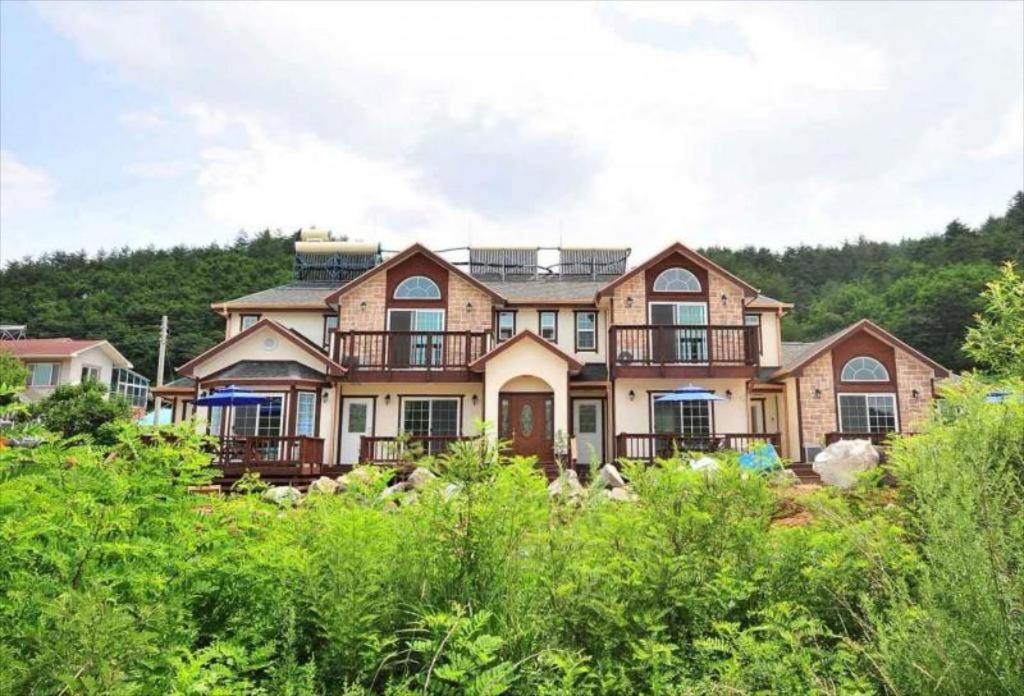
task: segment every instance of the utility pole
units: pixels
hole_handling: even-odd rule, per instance
[[[163,385],[164,380],[166,347],[168,334],[168,319],[167,315],[163,315],[161,320],[159,348],[158,355],[158,369],[156,379],[156,384],[158,388]],[[159,425],[161,416],[162,400],[160,396],[156,396],[154,402],[154,425]]]

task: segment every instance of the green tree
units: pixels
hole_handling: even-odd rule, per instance
[[[104,385],[93,381],[88,381],[78,385],[59,385],[49,396],[33,405],[32,414],[40,419],[42,423],[48,430],[62,434],[66,437],[87,434],[102,442],[110,441],[112,434],[108,426],[118,421],[125,421],[131,417],[132,409],[130,404],[122,395],[110,393]]]
[[[1007,262],[1002,268],[998,278],[988,283],[982,295],[987,305],[982,313],[975,315],[975,325],[968,329],[964,350],[977,362],[986,367],[996,376],[1024,378],[1024,280],[1016,271],[1013,262]]]
[[[0,350],[0,416],[9,413],[18,407],[18,395],[24,390],[29,371],[19,359],[7,351]]]

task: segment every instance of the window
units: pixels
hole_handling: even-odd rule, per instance
[[[555,311],[540,311],[538,314],[538,321],[539,335],[546,340],[553,342],[557,342],[557,321],[558,313]]]
[[[325,315],[323,319],[324,323],[323,328],[323,339],[322,344],[325,349],[330,349],[332,338],[332,332],[338,328],[338,315]]]
[[[761,313],[744,313],[744,324],[747,326],[756,326],[758,329],[757,336],[758,334],[758,341],[759,353],[763,353],[763,339],[761,325]]]
[[[90,381],[99,381],[101,371],[99,367],[86,365],[81,368],[81,382],[84,383]]]
[[[895,395],[889,394],[839,394],[840,431],[848,433],[879,433],[896,431],[898,427],[896,417]]]
[[[389,338],[388,353],[389,365],[394,368],[438,366],[442,364],[444,339],[443,332],[445,317],[444,311],[439,309],[421,310],[391,309],[388,315],[388,330],[396,333]]]
[[[150,382],[147,378],[129,369],[123,368],[116,368],[112,371],[111,386],[111,392],[125,396],[134,407],[142,408],[147,407]]]
[[[394,293],[394,299],[429,300],[437,300],[441,299],[441,293],[437,284],[432,280],[424,276],[413,276],[402,281],[397,287]]]
[[[865,356],[860,356],[852,359],[844,365],[841,375],[841,381],[848,382],[889,382],[889,375],[885,367],[876,359]]]
[[[280,436],[282,422],[283,400],[282,396],[268,396],[266,401],[260,404],[232,407],[233,420],[230,435],[237,436]]]
[[[316,404],[317,398],[316,392],[298,392],[297,399],[296,427],[295,435],[300,436],[307,436],[311,437],[315,435]]]
[[[260,314],[242,314],[240,317],[240,330],[244,331],[256,324],[260,318]]]
[[[597,351],[596,311],[579,311],[575,313],[575,347],[576,351]]]
[[[662,402],[654,401],[653,407],[654,419],[654,433],[660,433],[687,436],[708,436],[712,434],[711,423],[711,408],[709,402],[701,401]]]
[[[514,336],[516,328],[516,313],[513,311],[500,311],[497,315],[497,340],[500,342],[510,339]]]
[[[402,419],[402,430],[415,436],[428,437],[456,437],[459,432],[459,400],[455,398],[410,398],[403,400]],[[438,454],[444,451],[448,444],[446,440],[429,441],[424,449],[430,454]]]
[[[579,404],[578,409],[578,427],[577,432],[581,434],[592,434],[597,432],[597,404]]]
[[[53,386],[57,384],[59,372],[59,363],[27,363],[29,374],[27,381],[27,386],[32,387],[40,387]]]
[[[364,403],[351,403],[349,406],[349,418],[347,431],[350,433],[365,433],[367,429],[368,411],[368,406]]]
[[[681,292],[696,293],[702,290],[700,282],[694,274],[688,270],[681,268],[670,268],[661,273],[656,279],[654,283],[653,290],[657,292]]]

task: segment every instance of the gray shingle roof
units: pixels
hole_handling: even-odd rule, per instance
[[[570,377],[570,382],[584,382],[607,381],[608,377],[608,371],[606,363],[584,363],[582,369],[579,374]]]
[[[818,350],[832,341],[836,335],[847,329],[843,329],[815,342],[782,342],[782,364],[776,371],[780,370],[786,372],[792,369],[796,366],[803,360],[814,353]]]
[[[593,301],[598,290],[609,282],[609,279],[587,280],[570,280],[540,277],[535,279],[511,281],[482,281],[489,287],[512,302],[534,301],[543,302],[552,302],[565,301],[574,302]]]
[[[242,360],[216,373],[212,376],[219,380],[242,379],[296,379],[322,381],[326,378],[323,373],[296,361],[264,361]]]
[[[302,304],[322,302],[328,295],[339,287],[337,284],[309,283],[290,283],[260,291],[224,302],[228,305],[237,304]]]
[[[751,304],[785,306],[789,306],[790,304],[762,294],[758,294],[756,298],[749,303]]]

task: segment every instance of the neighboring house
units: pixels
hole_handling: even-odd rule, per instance
[[[93,380],[110,387],[111,391],[125,395],[136,408],[145,408],[148,397],[148,380],[131,370],[132,364],[106,340],[82,340],[67,338],[24,338],[13,340],[0,340],[0,351],[7,351],[19,358],[29,370],[24,399],[31,402],[37,401],[47,396],[59,384],[78,384],[87,380]]]
[[[269,398],[263,405],[234,408],[228,424],[218,409],[201,414],[213,433],[259,438],[257,450],[262,459],[293,461],[297,456],[332,465],[394,458],[396,435],[408,432],[435,452],[457,437],[476,434],[478,420],[490,421],[516,452],[550,463],[562,441],[572,441],[579,464],[625,456],[648,459],[679,446],[687,448],[742,447],[754,439],[770,439],[792,460],[802,460],[841,434],[913,431],[933,401],[933,380],[949,375],[943,367],[866,320],[811,345],[782,342],[781,318],[793,305],[761,295],[756,288],[681,243],[673,245],[639,265],[627,270],[628,249],[560,249],[554,269],[539,265],[537,249],[469,249],[467,262],[458,265],[418,244],[384,260],[375,248],[327,241],[322,233],[305,234],[297,244],[295,282],[211,306],[225,318],[225,341],[177,368],[181,377],[158,391],[173,403],[176,420],[192,414],[191,401],[201,394],[228,383],[248,387]],[[657,402],[658,396],[690,382],[712,391],[721,401]]]

